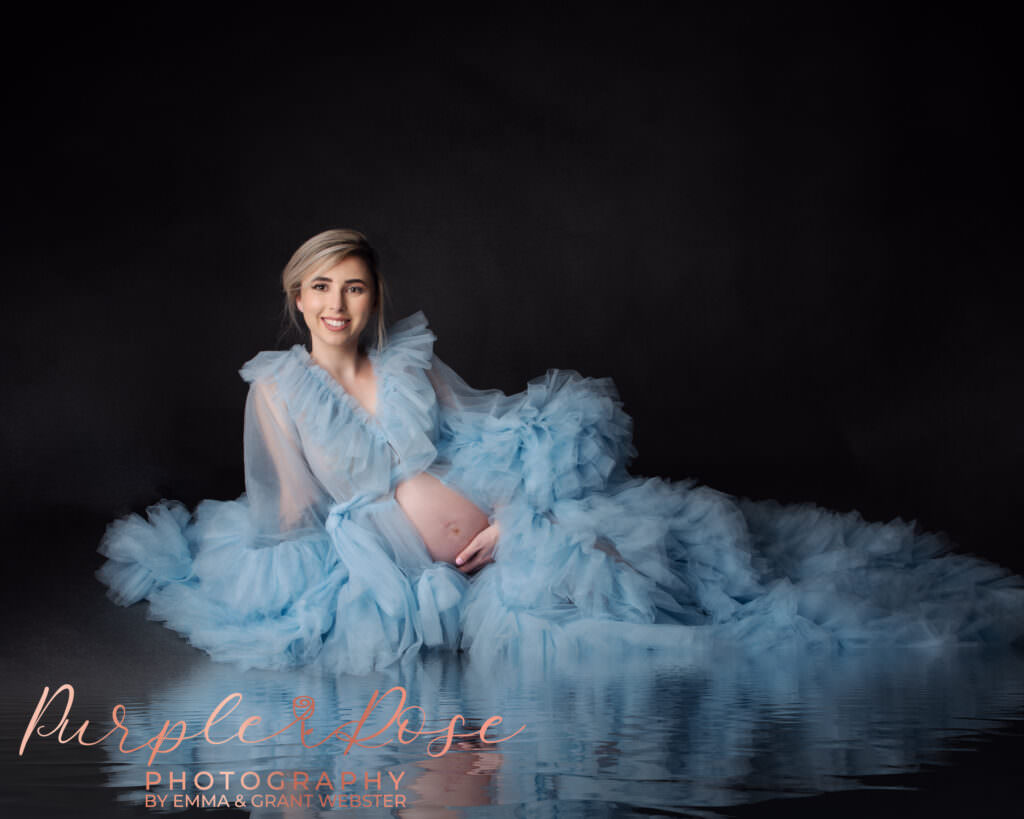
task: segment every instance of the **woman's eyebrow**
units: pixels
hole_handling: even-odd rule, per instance
[[[329,276],[321,274],[312,277],[309,281],[310,284],[321,282],[333,284],[335,280]],[[342,284],[343,286],[351,284],[360,284],[367,287],[365,280],[361,278],[352,278],[345,280]]]
[[[329,276],[322,274],[320,274],[313,277],[310,281],[320,281],[333,282],[334,280]],[[345,284],[352,283],[366,283],[362,278],[352,278],[344,281]]]

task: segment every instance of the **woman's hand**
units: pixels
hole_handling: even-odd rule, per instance
[[[500,532],[498,524],[494,523],[477,534],[463,551],[456,557],[455,564],[463,572],[468,574],[477,570],[486,564],[493,561],[493,557]]]

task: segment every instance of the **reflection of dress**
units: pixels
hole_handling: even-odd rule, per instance
[[[234,502],[202,501],[192,518],[181,504],[165,501],[111,525],[99,550],[110,559],[97,573],[116,602],[126,605],[148,597],[152,615],[216,658],[250,666],[280,668],[316,662],[332,670],[360,672],[390,664],[425,647],[470,648],[475,655],[497,652],[539,660],[566,651],[615,651],[630,646],[685,654],[709,645],[735,644],[752,651],[967,641],[1009,642],[1024,629],[1024,581],[983,560],[944,552],[942,541],[899,521],[884,525],[810,506],[741,501],[695,484],[630,477],[624,466],[632,451],[630,423],[611,383],[553,369],[518,396],[472,389],[432,354],[433,334],[419,312],[396,325],[384,350],[370,352],[378,383],[378,413],[371,417],[302,348],[258,354],[240,372],[251,384],[245,419],[246,494]],[[424,470],[438,476],[501,523],[496,561],[469,580],[448,564],[434,563],[393,496],[397,483]]]

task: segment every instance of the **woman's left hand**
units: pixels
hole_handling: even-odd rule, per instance
[[[463,551],[456,557],[455,564],[463,572],[468,574],[477,570],[487,563],[492,562],[494,553],[500,532],[498,524],[494,523],[477,534]]]

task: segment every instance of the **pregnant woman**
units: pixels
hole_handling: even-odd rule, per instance
[[[900,522],[883,525],[810,506],[741,501],[689,482],[673,483],[628,475],[632,428],[611,382],[553,369],[518,395],[471,389],[431,352],[434,336],[420,312],[383,331],[383,284],[374,251],[362,233],[330,229],[299,247],[282,274],[287,308],[309,330],[310,346],[259,354],[240,370],[250,387],[245,413],[245,494],[234,502],[203,501],[193,513],[169,500],[110,525],[99,550],[109,559],[97,573],[119,605],[149,599],[150,613],[219,660],[269,669],[316,663],[332,671],[362,673],[412,657],[425,646],[542,660],[567,652],[662,650],[684,653],[726,645],[753,652],[788,648],[839,651],[881,644],[914,645],[1012,641],[1024,630],[1024,581],[981,559],[947,552],[941,539]]]

